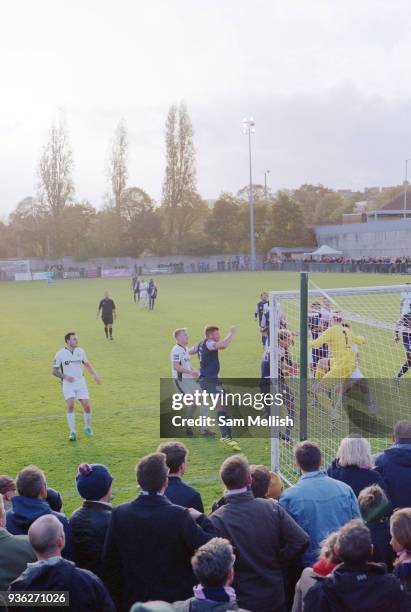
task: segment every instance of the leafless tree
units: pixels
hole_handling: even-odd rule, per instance
[[[72,179],[73,157],[65,124],[61,119],[58,124],[53,123],[50,129],[48,141],[43,149],[39,165],[39,169],[40,185],[39,185],[41,200],[47,207],[53,215],[58,214],[70,200],[74,192],[74,184]]]
[[[181,233],[179,226],[183,219],[183,215],[179,214],[186,203],[193,200],[193,196],[197,193],[196,184],[195,149],[193,139],[193,129],[187,109],[183,102],[178,105],[173,104],[169,110],[166,122],[165,133],[166,155],[166,166],[163,187],[162,204],[167,221],[169,235],[175,240]]]
[[[123,193],[126,188],[128,173],[128,138],[127,127],[124,119],[121,119],[116,128],[111,147],[108,172],[111,185],[116,212],[120,215],[121,209],[121,205]]]
[[[62,212],[66,206],[72,199],[74,192],[74,184],[72,179],[73,157],[67,129],[63,119],[60,119],[58,123],[53,123],[49,131],[49,135],[48,140],[43,149],[39,164],[39,199],[43,206],[52,216],[54,228],[52,237],[54,246],[53,250],[56,255],[60,239],[61,219]]]

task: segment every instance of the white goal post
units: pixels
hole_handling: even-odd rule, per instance
[[[411,417],[411,373],[398,381],[394,380],[407,360],[406,343],[403,339],[403,329],[398,327],[398,322],[405,311],[411,311],[411,284],[380,286],[337,288],[321,288],[308,281],[308,273],[301,273],[299,291],[270,291],[269,298],[270,373],[273,386],[280,392],[285,389],[287,400],[285,408],[280,408],[280,414],[294,416],[294,427],[288,440],[281,428],[273,428],[271,435],[271,467],[290,485],[298,479],[299,473],[294,464],[293,448],[300,440],[309,439],[317,442],[321,447],[325,469],[334,458],[342,437],[354,433],[370,439],[373,452],[378,452],[390,445],[389,434],[397,420]],[[308,347],[309,340],[335,322],[337,316],[341,318],[343,326],[348,327],[355,338],[364,343],[358,346],[354,343],[356,370],[346,379],[327,379],[327,385],[319,377],[332,358],[327,346],[315,350]],[[292,373],[279,376],[284,358],[284,350]],[[278,334],[286,348],[279,347]],[[318,328],[313,326],[313,321],[323,326]]]

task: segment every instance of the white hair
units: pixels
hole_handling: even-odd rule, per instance
[[[372,468],[371,446],[368,440],[362,437],[347,437],[342,439],[336,456],[338,461],[338,464],[343,467],[350,466],[355,466],[361,468]]]

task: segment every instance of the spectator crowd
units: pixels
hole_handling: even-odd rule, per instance
[[[76,487],[83,504],[68,517],[64,513],[62,496],[48,485],[44,472],[34,464],[23,468],[15,478],[0,475],[0,591],[20,592],[69,591],[70,609],[76,612],[136,612],[140,611],[219,612],[234,610],[257,612],[360,612],[411,611],[411,421],[399,421],[394,428],[392,446],[373,458],[368,440],[354,435],[343,439],[331,466],[323,466],[320,446],[310,441],[299,442],[294,450],[300,477],[297,483],[284,489],[279,477],[262,465],[250,465],[245,455],[231,455],[221,465],[220,476],[224,491],[207,516],[200,492],[183,480],[188,468],[188,450],[179,442],[164,442],[152,453],[137,461],[135,476],[140,491],[135,499],[117,506],[112,506],[113,477],[107,465],[80,463],[75,476]],[[27,605],[13,610],[41,610]],[[6,603],[0,601],[0,610],[7,610]]]

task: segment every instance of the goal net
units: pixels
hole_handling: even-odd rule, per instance
[[[281,416],[289,415],[293,416],[294,426],[291,432],[276,430],[272,432],[271,449],[271,464],[290,485],[300,477],[294,461],[294,446],[301,440],[307,439],[317,442],[322,450],[324,467],[328,466],[335,457],[341,439],[348,435],[360,435],[369,439],[374,455],[389,446],[394,425],[396,421],[411,418],[411,371],[407,374],[407,365],[411,363],[411,314],[409,326],[405,316],[411,311],[411,285],[382,286],[323,289],[308,281],[308,276],[303,272],[301,291],[271,292],[269,310],[270,346],[270,375],[277,390],[283,393],[284,405],[280,410]],[[322,342],[328,336],[329,342]]]
[[[30,274],[30,260],[15,260],[0,260],[0,279],[5,280],[15,280],[16,275],[25,276],[26,274],[27,278]]]

